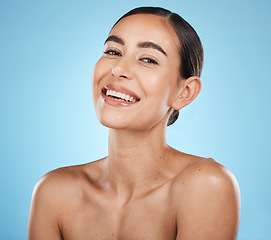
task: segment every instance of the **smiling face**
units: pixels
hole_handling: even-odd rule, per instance
[[[120,129],[132,129],[136,130],[145,129],[150,129],[162,121],[166,125],[167,120],[172,104],[178,95],[178,81],[180,81],[179,70],[180,61],[179,56],[179,42],[174,31],[168,22],[162,17],[150,14],[139,14],[129,16],[121,20],[111,31],[105,43],[104,53],[95,66],[93,72],[93,99],[95,108],[99,121],[104,125],[111,128]]]

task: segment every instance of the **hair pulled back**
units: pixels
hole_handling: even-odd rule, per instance
[[[134,9],[133,9],[125,14],[115,23],[113,27],[122,19],[132,15],[141,14],[152,14],[160,16],[166,18],[174,30],[179,40],[180,44],[179,53],[180,61],[180,65],[179,69],[181,78],[186,79],[192,76],[196,76],[200,77],[203,65],[204,54],[202,44],[199,37],[193,27],[181,17],[177,14],[170,11],[166,9],[158,7],[139,7]],[[170,115],[167,125],[168,126],[174,123],[177,119],[179,115],[179,110],[174,110]]]

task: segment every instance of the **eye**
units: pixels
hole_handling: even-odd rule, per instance
[[[153,64],[158,65],[158,62],[150,58],[141,58],[140,60],[144,62],[149,64]]]
[[[107,50],[103,52],[105,53],[104,54],[108,55],[121,56],[121,53],[115,50]]]

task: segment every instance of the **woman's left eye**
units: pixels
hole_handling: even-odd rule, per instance
[[[157,65],[158,63],[158,62],[150,58],[141,58],[140,60],[144,62],[149,64],[153,64]]]
[[[112,50],[107,50],[103,52],[105,53],[103,54],[109,55],[113,55],[120,56],[121,55],[118,51]]]

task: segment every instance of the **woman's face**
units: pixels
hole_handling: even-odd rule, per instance
[[[104,125],[108,127],[117,129],[144,130],[152,128],[162,121],[166,124],[172,103],[176,98],[178,93],[179,69],[180,62],[179,55],[179,41],[174,31],[170,25],[165,19],[157,15],[145,14],[137,14],[122,19],[111,31],[105,43],[104,53],[95,65],[93,72],[93,98],[94,104],[99,121]]]

